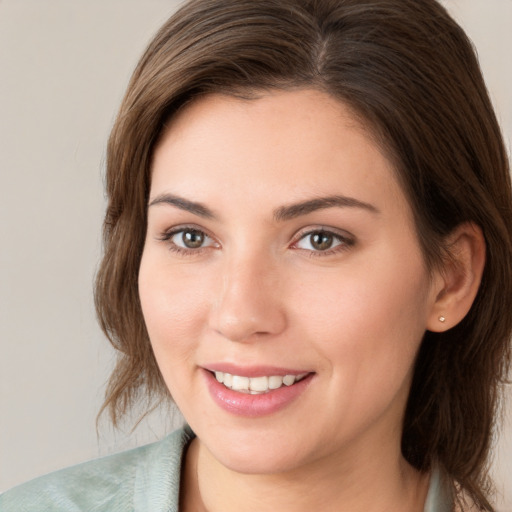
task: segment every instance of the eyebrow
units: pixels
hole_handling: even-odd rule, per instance
[[[315,211],[334,207],[349,208],[359,208],[370,212],[376,214],[380,213],[378,209],[373,205],[353,198],[340,195],[334,195],[332,196],[322,197],[280,207],[274,213],[274,219],[277,221],[284,221],[288,220],[311,213]]]
[[[359,208],[377,214],[381,212],[373,205],[353,198],[339,195],[332,196],[322,197],[288,205],[282,206],[274,210],[273,217],[275,221],[280,222],[293,219],[311,213],[315,211],[334,207],[345,208]],[[207,219],[216,219],[217,217],[213,211],[202,203],[189,200],[169,193],[165,193],[158,196],[149,202],[148,207],[159,204],[168,204],[183,210]]]
[[[161,194],[149,202],[148,208],[154,205],[161,204],[168,204],[176,207],[180,209],[191,213],[207,219],[214,219],[216,216],[213,211],[201,203],[192,201],[175,195],[166,193],[167,194]]]

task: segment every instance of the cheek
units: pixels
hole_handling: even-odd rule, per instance
[[[425,330],[424,311],[426,307],[427,282],[423,277],[423,273],[397,266],[385,265],[388,272],[382,272],[376,268],[330,279],[324,283],[317,279],[305,284],[319,291],[302,304],[301,308],[296,313],[302,335],[314,345],[316,354],[320,356],[321,365],[320,372],[328,377],[326,396],[334,397],[325,406],[332,417],[336,417],[342,411],[346,430],[362,428],[388,412],[400,420],[409,390],[414,361]]]
[[[347,272],[340,270],[329,274],[312,276],[304,275],[300,286],[295,293],[304,299],[294,301],[299,307],[295,310],[294,315],[307,337],[314,341],[329,361],[339,365],[346,372],[355,374],[360,371],[370,378],[378,374],[390,373],[402,376],[409,371],[426,328],[429,283],[420,255],[406,263],[390,256],[371,261],[372,265],[351,265]]]
[[[206,290],[204,286],[200,286],[201,280],[197,274],[190,272],[191,268],[178,268],[167,265],[164,258],[149,252],[143,254],[139,274],[139,292],[143,314],[151,343],[158,363],[165,378],[167,373],[164,368],[170,366],[181,366],[183,362],[189,360],[194,350],[196,341],[200,338],[200,333],[204,329],[207,310]]]

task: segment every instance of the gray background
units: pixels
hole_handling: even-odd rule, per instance
[[[131,72],[150,37],[175,8],[178,2],[157,0],[0,0],[0,341],[0,491],[48,471],[156,439],[180,421],[179,416],[157,412],[130,434],[129,427],[116,434],[104,420],[97,435],[94,419],[101,403],[105,381],[112,366],[113,353],[96,324],[92,301],[92,284],[100,253],[100,230],[104,204],[102,182],[106,138]],[[512,0],[445,0],[446,5],[467,31],[477,47],[488,85],[510,148],[512,133]],[[512,413],[509,412],[495,451],[494,471],[500,492],[500,510],[512,512]]]

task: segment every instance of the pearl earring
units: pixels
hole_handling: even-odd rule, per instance
[[[447,319],[443,316],[440,316],[439,319],[440,322],[444,323],[446,320]]]

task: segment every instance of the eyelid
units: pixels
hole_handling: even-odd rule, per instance
[[[178,253],[197,254],[206,249],[212,248],[219,248],[220,244],[214,236],[206,229],[200,226],[192,224],[184,224],[173,226],[165,230],[156,236],[157,241],[165,242],[169,244],[169,248]],[[208,238],[214,242],[211,244],[194,249],[179,246],[171,241],[172,237],[179,233],[187,230],[199,232],[203,234]]]
[[[294,235],[291,247],[292,249],[305,251],[316,256],[328,255],[346,250],[351,247],[356,243],[356,237],[347,231],[321,225],[320,225],[318,226],[309,226],[300,230]],[[331,235],[341,242],[341,243],[324,251],[318,250],[303,249],[296,246],[302,239],[316,233],[325,233]]]
[[[174,225],[163,230],[156,237],[157,239],[162,240],[167,240],[174,235],[179,232],[188,230],[193,231],[197,231],[203,233],[210,238],[215,239],[215,238],[208,230],[201,226],[194,224],[190,224],[180,224]]]
[[[289,247],[292,249],[306,252],[312,256],[326,256],[346,250],[353,246],[356,242],[355,236],[345,230],[322,225],[316,226],[309,226],[300,230],[295,234]],[[166,229],[155,237],[157,240],[168,244],[170,249],[176,252],[186,254],[198,254],[207,249],[214,248],[219,249],[221,245],[216,238],[208,230],[201,226],[194,224],[180,224]],[[340,242],[334,246],[325,250],[316,250],[297,247],[297,245],[302,239],[316,233],[325,233],[331,235]],[[193,248],[182,247],[171,241],[172,237],[179,233],[187,230],[200,232],[212,241],[209,245]]]

